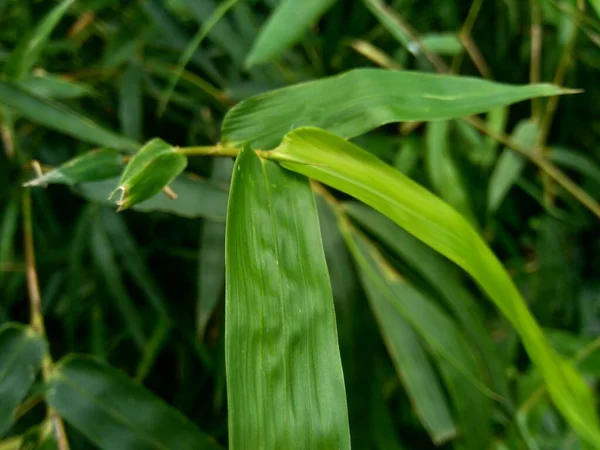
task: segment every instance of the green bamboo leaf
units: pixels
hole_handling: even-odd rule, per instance
[[[298,127],[313,126],[322,128],[345,138],[352,138],[388,123],[406,121],[428,121],[452,119],[488,111],[497,107],[514,103],[534,97],[558,95],[570,92],[556,86],[544,84],[518,86],[502,84],[475,78],[404,71],[391,71],[380,69],[356,69],[339,75],[271,91],[243,101],[230,110],[225,117],[222,128],[222,141],[228,145],[236,146],[248,141],[254,148],[269,149],[277,146],[285,134]]]
[[[591,443],[600,442],[600,431],[594,397],[579,374],[553,351],[515,286],[504,268],[479,235],[455,210],[422,187],[367,152],[335,135],[315,128],[302,128],[289,134],[271,157],[287,168],[320,181],[357,198],[386,215],[410,233],[457,264],[472,276],[516,329],[529,356],[541,372],[554,403],[580,436]]]
[[[44,18],[31,32],[21,40],[15,50],[11,53],[9,58],[6,63],[5,70],[9,77],[13,79],[19,79],[27,75],[33,66],[37,61],[42,51],[49,39],[51,33],[75,0],[64,0],[51,10]]]
[[[0,327],[0,437],[4,434],[12,423],[14,411],[20,404],[31,387],[40,368],[46,351],[46,342],[30,328],[23,325],[10,323]]]
[[[419,313],[427,314],[434,310],[433,316],[426,319],[435,328],[435,319],[440,316],[440,311],[428,307],[428,299],[418,298],[418,294],[407,286],[406,292],[400,297],[396,297],[395,289],[397,284],[404,284],[398,275],[392,271],[378,264],[368,252],[366,241],[350,231],[347,226],[342,228],[348,244],[362,269],[360,273],[371,308],[377,320],[383,339],[394,364],[397,373],[405,388],[411,404],[424,427],[437,445],[456,437],[457,433],[446,399],[437,377],[415,329],[420,323],[413,325],[410,320],[423,321],[417,317]],[[448,343],[456,338],[444,334],[445,329],[437,329],[438,335]],[[416,303],[410,304],[414,300],[423,301],[424,308]],[[447,323],[443,317],[441,323]],[[451,357],[460,357],[458,354]]]
[[[244,147],[235,165],[229,202],[226,238],[226,328],[225,338],[229,421],[229,445],[234,449],[272,448],[317,449],[350,449],[350,441],[344,384],[337,339],[333,300],[319,230],[317,212],[308,179],[284,170],[274,163],[261,160],[249,147]]]
[[[525,158],[512,149],[505,148],[499,158],[490,177],[488,192],[488,211],[495,212],[501,204],[510,189],[520,176],[525,166],[526,162]],[[511,139],[521,147],[533,150],[539,131],[539,127],[537,123],[531,119],[527,119],[522,121],[517,125]]]
[[[10,109],[35,123],[63,133],[86,142],[116,149],[134,151],[140,146],[136,143],[96,124],[87,118],[59,103],[33,94],[14,83],[0,80],[0,104]]]
[[[70,185],[112,178],[119,175],[123,169],[124,165],[121,155],[116,150],[106,148],[91,151],[75,158],[44,174],[24,184],[25,187],[43,186],[50,184],[63,184]]]
[[[177,194],[177,199],[170,199],[161,193],[143,202],[133,206],[131,210],[143,212],[160,212],[173,214],[187,218],[194,218],[203,217],[219,221],[225,221],[227,206],[227,190],[220,186],[215,185],[195,176],[182,174],[170,184],[171,189]],[[116,207],[116,199],[109,200],[109,196],[117,188],[119,181],[118,177],[113,179],[97,182],[83,183],[73,188],[76,193],[91,201],[108,206]]]
[[[208,323],[216,307],[224,292],[225,276],[225,223],[207,220],[203,223],[200,241],[197,313],[196,332],[198,337],[203,337]],[[225,184],[230,184],[233,167],[233,160],[221,158],[214,161],[211,177],[212,181]]]
[[[438,121],[427,124],[426,141],[426,168],[434,191],[443,199],[461,213],[471,224],[476,225],[477,221],[472,209],[469,195],[463,181],[460,173],[452,157],[450,147],[450,121]]]
[[[46,400],[67,422],[77,429],[101,449],[110,450],[153,449],[216,449],[220,448],[212,438],[201,431],[177,410],[168,405],[162,400],[115,369],[90,358],[82,356],[68,356],[55,367],[49,380]]]
[[[296,0],[282,0],[262,28],[246,60],[247,67],[265,63],[277,57],[283,52],[299,41],[310,26],[317,22],[322,15],[334,4],[336,0],[304,0],[300,3]]]
[[[52,99],[72,99],[92,95],[92,89],[84,84],[64,79],[54,75],[48,74],[41,76],[36,75],[27,77],[17,82],[17,85],[37,96]]]
[[[343,205],[345,212],[363,228],[374,235],[378,239],[394,254],[404,262],[428,283],[438,294],[459,322],[462,328],[470,339],[470,343],[479,349],[479,358],[484,361],[494,391],[500,394],[505,402],[509,401],[508,387],[504,378],[501,361],[487,330],[483,314],[478,307],[478,299],[474,298],[459,277],[458,269],[452,263],[383,215],[363,204],[356,202],[348,202]]]
[[[118,186],[111,196],[117,191],[121,190],[121,196],[117,203],[119,211],[124,210],[151,198],[157,194],[172,181],[181,174],[187,165],[187,157],[178,151],[172,146],[161,139],[155,138],[144,145],[128,164],[124,171]]]
[[[394,166],[403,173],[408,176],[412,173],[424,152],[423,151],[422,139],[414,135],[411,135],[404,138],[400,149],[394,159]]]

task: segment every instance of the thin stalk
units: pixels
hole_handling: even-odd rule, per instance
[[[237,157],[241,149],[234,147],[223,147],[219,145],[214,146],[200,146],[180,147],[177,151],[184,155],[189,156],[209,156],[232,157]]]
[[[45,326],[42,311],[41,298],[38,277],[36,267],[33,233],[33,227],[31,194],[31,190],[27,188],[23,190],[22,202],[23,216],[23,232],[26,272],[27,286],[30,304],[30,320],[31,326],[37,334],[46,339]],[[59,450],[69,450],[69,446],[62,419],[53,408],[48,407],[47,412],[47,418],[51,422],[57,444]],[[50,380],[52,370],[53,362],[50,355],[46,354],[43,361],[42,368],[42,377],[45,383]]]
[[[482,5],[484,0],[473,0],[466,19],[458,34],[461,41],[464,39],[464,36],[471,36],[471,32],[475,22],[479,14]],[[452,65],[451,73],[458,73],[463,59],[463,54],[462,52],[453,58]],[[465,50],[469,50],[466,47]]]

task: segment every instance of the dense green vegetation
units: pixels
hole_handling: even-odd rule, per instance
[[[600,375],[600,227],[600,89],[600,2],[596,0],[153,0],[122,2],[111,0],[0,0],[0,449],[381,449],[550,450],[600,448],[597,392]]]

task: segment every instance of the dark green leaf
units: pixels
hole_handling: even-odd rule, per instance
[[[40,370],[46,350],[46,342],[35,333],[33,329],[19,324],[6,324],[0,328],[0,437],[6,432],[13,419],[13,414],[24,398],[35,380],[37,372]]]
[[[220,448],[213,439],[202,432],[178,411],[169,406],[165,402],[131,380],[115,369],[89,358],[81,356],[71,356],[62,360],[55,368],[49,381],[46,397],[49,404],[69,423],[90,439],[95,445],[104,450],[159,449],[176,449],[187,450]]]

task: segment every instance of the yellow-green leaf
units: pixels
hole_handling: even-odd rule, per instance
[[[289,133],[271,157],[287,168],[320,181],[357,198],[386,215],[409,232],[457,264],[470,274],[517,330],[529,356],[539,369],[554,403],[580,436],[591,443],[600,442],[600,432],[594,397],[579,374],[554,352],[505,269],[480,236],[457,211],[413,181],[367,152],[337,136],[315,128],[303,128]]]
[[[226,236],[226,330],[225,335],[229,428],[229,444],[231,449],[350,449],[350,440],[344,383],[337,338],[333,301],[321,239],[315,202],[307,179],[283,169],[274,163],[260,159],[254,151],[245,146],[236,162],[229,201]]]

